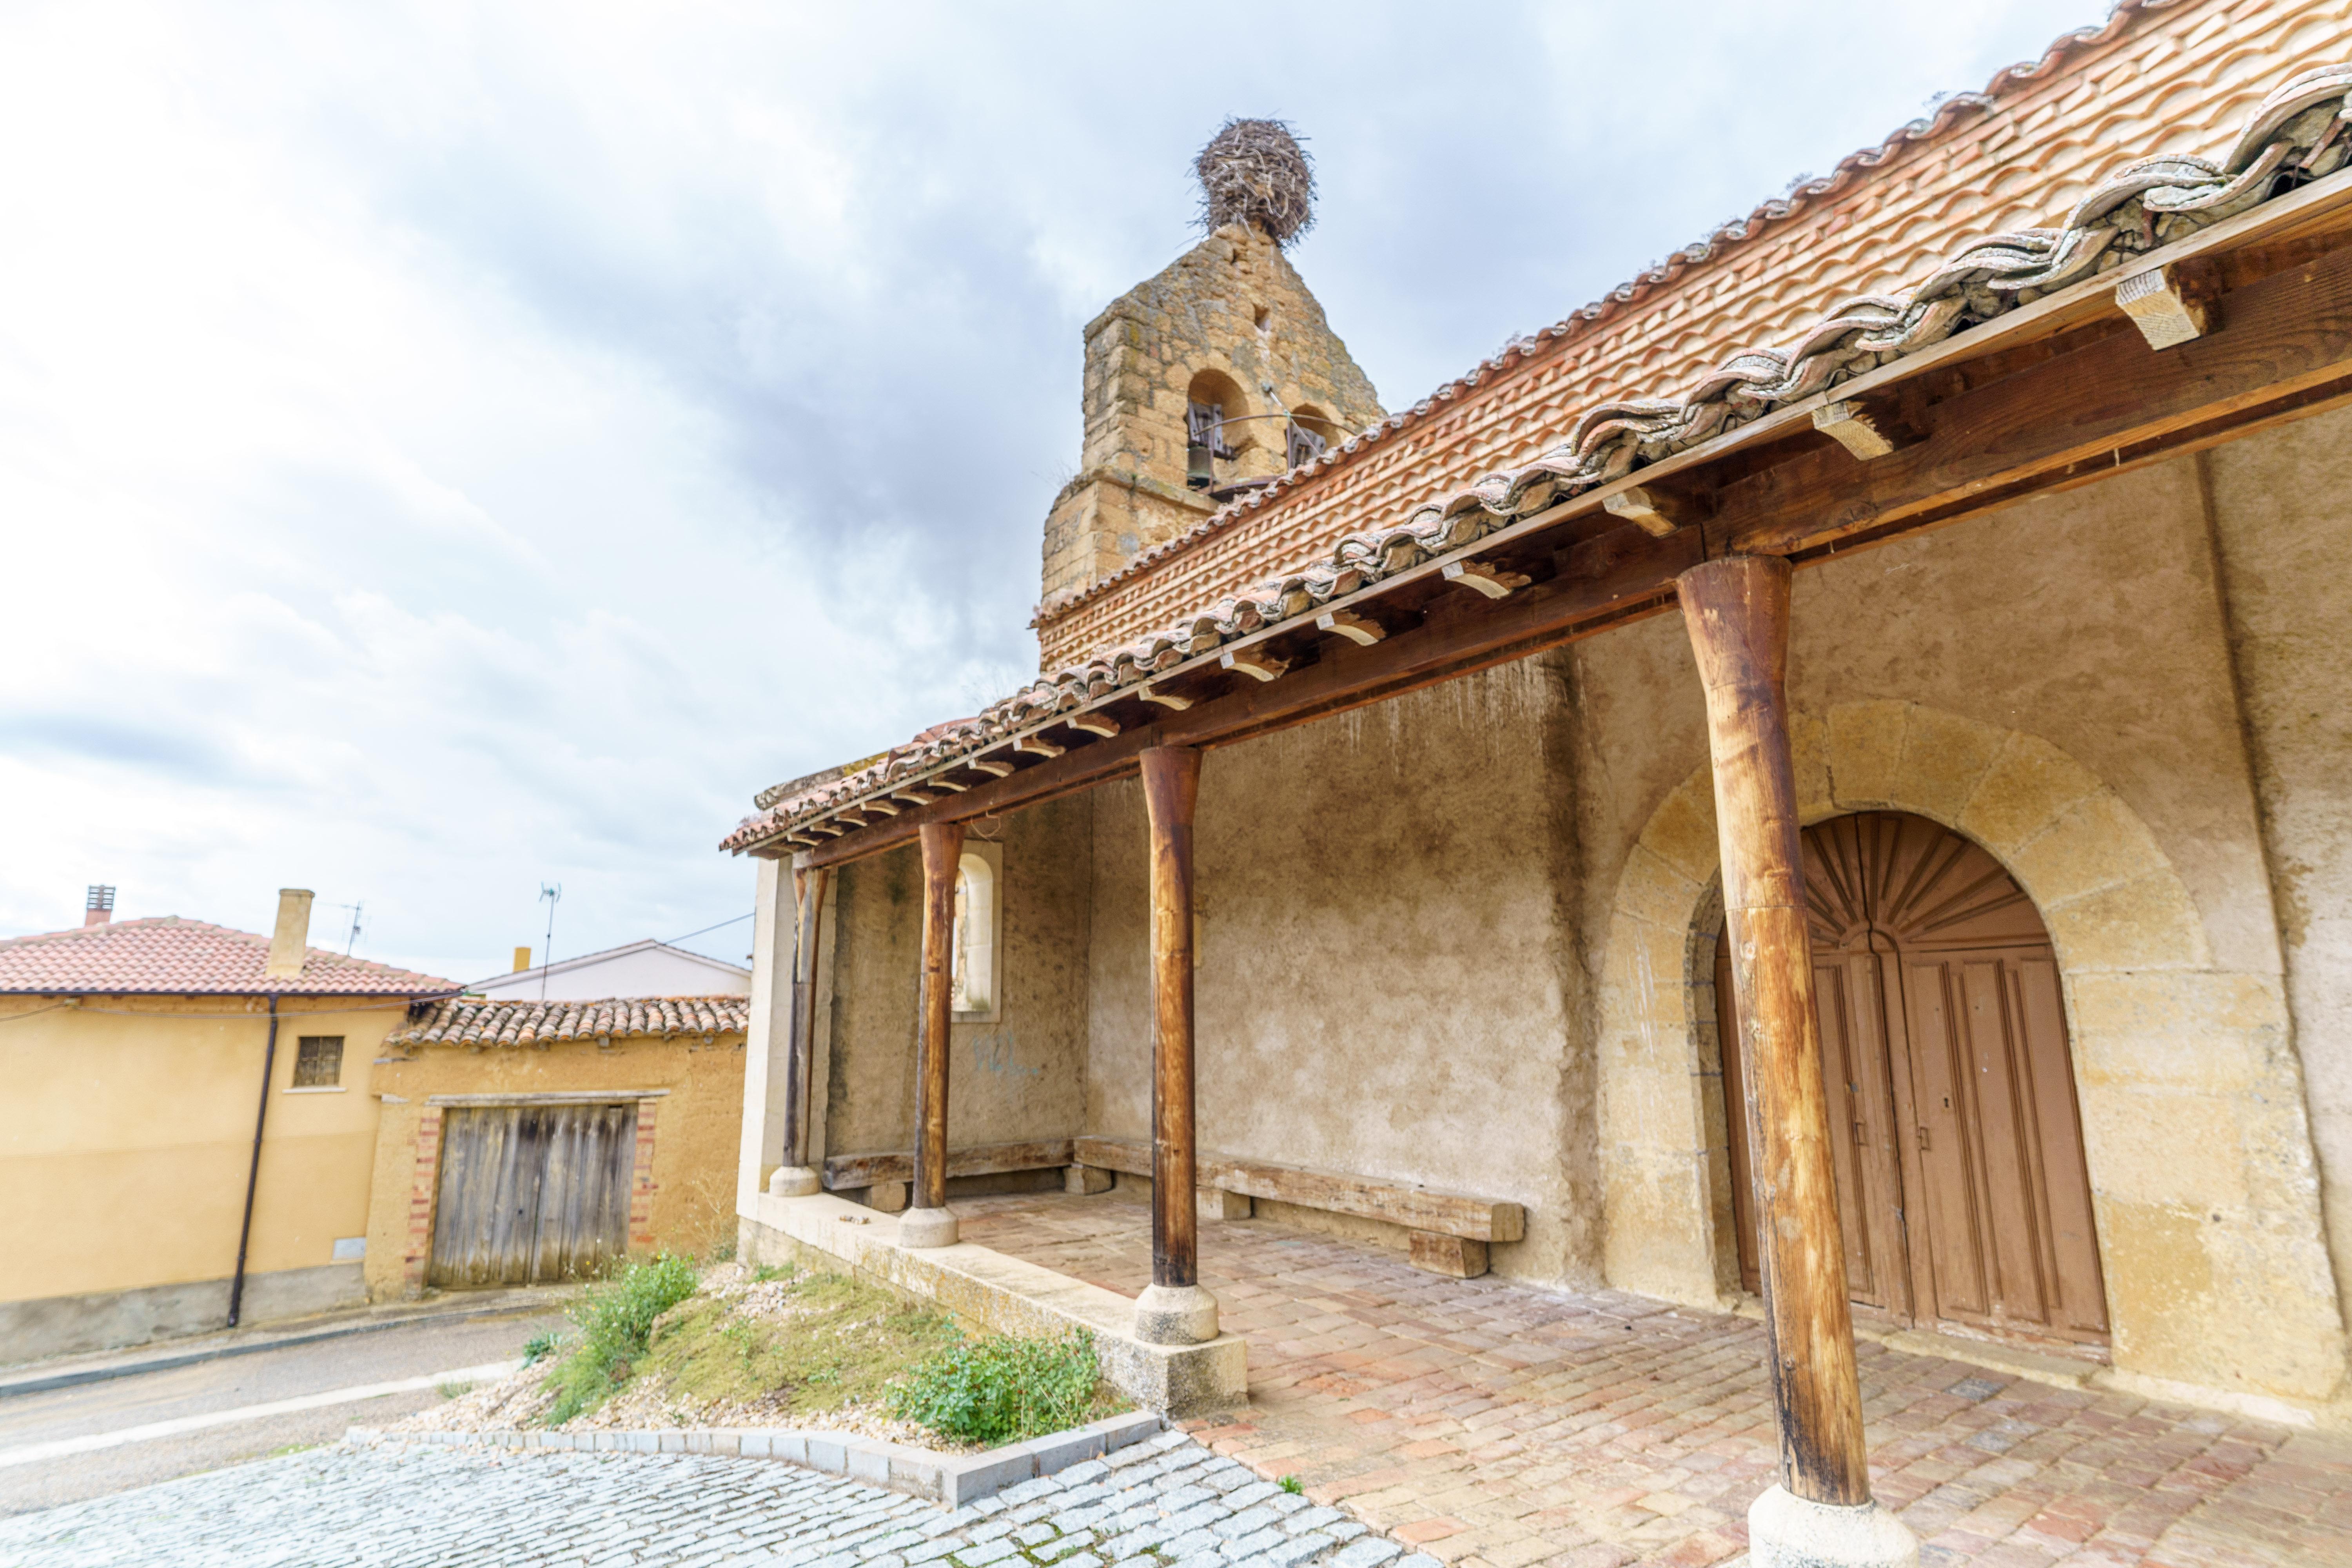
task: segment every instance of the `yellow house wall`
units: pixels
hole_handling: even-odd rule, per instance
[[[373,1300],[398,1299],[419,1289],[436,1164],[422,1173],[425,1203],[419,1207],[419,1127],[436,1095],[502,1096],[668,1090],[656,1100],[650,1231],[657,1248],[704,1255],[733,1236],[737,1155],[741,1124],[745,1055],[743,1036],[730,1032],[714,1037],[639,1038],[512,1047],[396,1047],[380,1054],[373,1082],[383,1110],[373,1142],[373,1181],[367,1208],[367,1289]]]
[[[0,1215],[0,1302],[222,1279],[233,1271],[268,1023],[261,1004],[236,1000],[100,997],[58,1007],[51,998],[12,998],[0,1005],[0,1074],[10,1104],[0,1168],[11,1201]],[[372,1057],[401,1010],[309,999],[283,1004],[248,1259],[252,1274],[331,1263],[334,1239],[364,1235],[377,1108],[368,1090]],[[299,1035],[343,1035],[342,1093],[289,1092]]]

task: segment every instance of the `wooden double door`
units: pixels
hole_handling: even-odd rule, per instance
[[[1936,824],[1906,814],[1872,813],[1831,819],[1803,833],[1816,999],[1845,1259],[1853,1300],[1908,1323],[2095,1345],[2107,1342],[2108,1323],[2059,980],[2047,931],[2026,895],[1987,852]],[[1759,1289],[1751,1133],[1727,944],[1719,942],[1716,967],[1739,1264],[1748,1289]]]
[[[432,1247],[427,1279],[436,1286],[470,1287],[559,1281],[597,1275],[626,1254],[630,1181],[635,1154],[636,1107],[626,1103],[452,1107],[444,1115]]]

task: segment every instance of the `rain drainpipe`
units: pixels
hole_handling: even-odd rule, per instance
[[[268,1020],[264,1068],[236,1264],[228,1306],[226,1327],[235,1328],[239,1322],[253,1212],[278,1028],[278,994],[268,994]]]

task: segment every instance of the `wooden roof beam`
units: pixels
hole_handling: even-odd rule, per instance
[[[1483,554],[1550,549],[1557,574],[1488,603],[1465,603],[1366,646],[1327,637],[1328,653],[1271,682],[1235,680],[1233,689],[1094,743],[795,857],[797,865],[829,865],[866,857],[910,837],[918,820],[949,813],[958,819],[1019,809],[1133,771],[1139,750],[1153,744],[1227,744],[1531,654],[1671,605],[1675,574],[1699,559],[1734,551],[1813,559],[1927,528],[2042,489],[2064,487],[2352,400],[2352,182],[2275,202],[2281,222],[2263,236],[2276,250],[2275,268],[2222,291],[2210,318],[2227,326],[2157,354],[2139,333],[2119,331],[2109,282],[2095,279],[1920,355],[1924,432],[1916,442],[1858,467],[1842,447],[1812,440],[1806,405],[1672,461],[1677,472],[1705,466],[1726,472],[1713,520],[1656,538],[1633,522],[1602,528],[1604,490],[1513,525],[1481,546]],[[1339,608],[1383,615],[1392,594],[1411,605],[1447,575],[1438,563],[1352,595]],[[1888,366],[1853,383],[1856,397],[1894,388]],[[1224,652],[1292,636],[1302,627],[1281,626]],[[2222,270],[2233,280],[2273,262],[2250,259]]]

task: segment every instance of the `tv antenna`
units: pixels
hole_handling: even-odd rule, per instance
[[[331,907],[350,911],[351,916],[347,939],[346,956],[350,956],[354,949],[357,936],[362,933],[362,922],[363,900],[348,904],[337,904]]]
[[[556,909],[562,893],[561,884],[541,884],[539,897],[549,905],[543,960],[541,966],[541,1000],[545,1001],[549,970],[552,961],[552,935]]]

